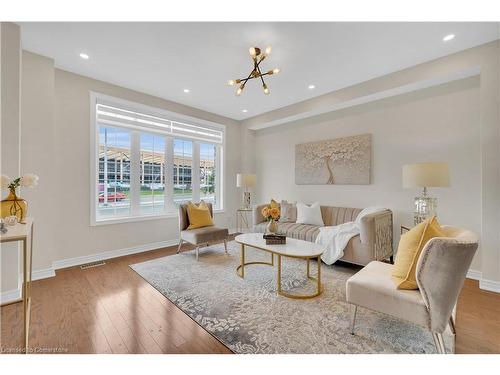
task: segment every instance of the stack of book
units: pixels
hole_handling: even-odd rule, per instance
[[[268,245],[281,244],[286,244],[286,236],[283,234],[264,234],[263,237],[266,241],[267,246]]]

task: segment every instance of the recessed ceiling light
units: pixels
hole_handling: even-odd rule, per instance
[[[188,93],[191,91],[188,89],[184,89],[184,91],[183,89],[184,93]]]
[[[80,53],[79,56],[83,59],[87,60],[89,59],[89,55],[85,53]]]
[[[315,88],[315,85],[312,84],[308,86],[308,89],[312,89],[311,90]]]
[[[450,35],[446,35],[443,39],[443,41],[445,41],[446,42],[451,40],[455,38],[455,35],[453,34],[448,34]]]
[[[249,111],[247,109],[243,109],[242,111],[243,113],[247,113]]]

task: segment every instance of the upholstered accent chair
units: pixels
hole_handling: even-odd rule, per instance
[[[199,250],[202,245],[208,246],[211,242],[219,242],[223,240],[226,254],[228,253],[227,246],[228,229],[224,228],[219,228],[215,226],[210,226],[188,230],[189,224],[189,218],[187,212],[187,208],[188,204],[181,204],[178,209],[179,215],[179,221],[180,239],[178,247],[177,254],[180,253],[183,242],[187,242],[196,246],[195,251],[197,261],[199,258]],[[213,209],[211,203],[206,203],[209,209],[210,215],[213,219]]]
[[[354,334],[355,319],[358,306],[388,314],[404,320],[412,322],[424,327],[432,332],[437,351],[442,354],[446,353],[443,337],[443,333],[449,324],[451,332],[455,336],[455,327],[454,312],[458,297],[463,285],[466,275],[478,246],[478,238],[471,232],[457,227],[447,226],[441,226],[448,237],[434,237],[426,243],[418,259],[416,271],[416,278],[419,290],[399,290],[391,276],[393,265],[376,261],[371,262],[346,282],[346,300],[351,306],[351,334]]]

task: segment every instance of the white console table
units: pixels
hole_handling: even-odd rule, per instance
[[[23,272],[22,296],[20,300],[11,302],[12,303],[23,302],[23,308],[24,327],[23,332],[23,349],[24,353],[28,353],[28,343],[29,329],[31,310],[31,291],[32,269],[33,236],[33,218],[26,218],[24,224],[18,223],[14,226],[7,226],[8,231],[5,233],[0,233],[0,243],[15,242],[22,242]],[[4,251],[2,246],[2,251]]]

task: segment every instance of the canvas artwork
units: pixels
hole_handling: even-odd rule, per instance
[[[371,134],[353,136],[299,144],[295,146],[295,181],[297,185],[342,184],[370,184],[371,152]]]

